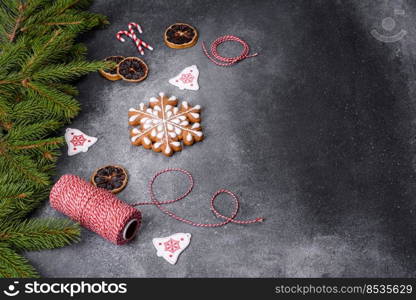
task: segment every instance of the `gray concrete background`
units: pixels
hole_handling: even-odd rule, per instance
[[[115,246],[93,233],[83,229],[81,242],[61,249],[26,254],[44,277],[273,277],[416,276],[415,212],[415,178],[413,169],[415,113],[414,109],[416,33],[414,25],[416,6],[409,1],[302,1],[298,0],[260,1],[134,1],[96,0],[92,10],[109,16],[112,26],[84,35],[91,59],[101,59],[110,55],[138,55],[132,43],[119,43],[114,35],[131,21],[140,22],[144,31],[143,38],[156,48],[144,57],[150,68],[149,79],[139,84],[106,81],[97,74],[91,74],[78,83],[83,111],[71,126],[100,139],[88,152],[72,157],[62,156],[58,165],[58,175],[70,173],[86,178],[99,166],[115,163],[126,166],[130,175],[128,187],[118,196],[129,203],[149,200],[146,189],[148,181],[155,172],[168,167],[180,167],[191,171],[196,181],[194,192],[185,200],[169,207],[180,215],[202,222],[217,222],[209,209],[209,197],[220,188],[229,188],[241,197],[241,218],[266,217],[265,223],[246,226],[231,225],[215,229],[194,228],[165,216],[156,207],[142,207],[143,225],[137,238],[126,246]],[[202,106],[202,126],[207,139],[169,158],[129,144],[127,110],[161,91]],[[223,34],[232,34],[244,38],[259,56],[244,61],[230,68],[221,68],[211,63],[202,53],[201,41],[210,42]],[[157,257],[151,238],[169,235],[178,232],[192,233],[192,243],[174,266]],[[162,40],[164,28],[177,21],[189,22],[199,30],[200,38],[196,47],[178,51],[166,47]],[[200,91],[180,91],[168,84],[168,80],[185,67],[196,63],[200,71]],[[166,175],[156,187],[159,197],[167,200],[183,191],[187,183],[183,177]],[[385,34],[397,33],[402,27],[409,32],[402,40],[391,44],[381,43],[369,34],[374,28]],[[381,29],[381,19],[393,16],[398,26],[390,33]],[[46,204],[36,215],[63,217]],[[239,52],[238,45],[226,45],[219,50],[229,55]],[[226,199],[219,205],[225,213],[232,207]],[[405,9],[405,16],[394,16],[394,8]]]

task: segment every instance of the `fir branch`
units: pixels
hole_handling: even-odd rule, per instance
[[[6,138],[9,142],[12,141],[16,142],[17,141],[28,140],[30,141],[35,139],[39,139],[43,138],[52,132],[57,130],[62,126],[62,122],[54,120],[47,120],[39,122],[29,125],[17,125],[12,127],[8,132]]]
[[[31,141],[23,141],[12,143],[11,142],[9,146],[10,150],[15,151],[29,150],[42,149],[42,153],[47,149],[55,149],[59,147],[63,144],[63,139],[62,137],[58,137],[56,138],[51,138],[43,140]]]
[[[19,221],[42,203],[49,193],[49,187],[36,188],[20,181],[16,182],[4,180],[1,180],[0,190],[0,194],[4,195],[0,201],[0,220],[3,222],[12,222]]]
[[[75,62],[65,64],[53,65],[48,66],[43,68],[32,76],[33,80],[40,82],[57,82],[74,80],[75,79],[91,72],[97,71],[100,69],[107,68],[110,64],[103,62],[95,62],[77,61],[73,61]]]
[[[28,125],[43,121],[44,120],[49,120],[51,119],[56,120],[60,120],[60,113],[58,116],[55,112],[51,112],[48,108],[48,105],[45,104],[44,101],[39,101],[38,97],[27,97],[27,99],[14,105],[13,110],[11,117],[16,124]]]
[[[50,184],[49,176],[43,172],[40,172],[37,167],[37,164],[28,156],[21,155],[17,156],[3,151],[0,147],[0,173],[13,172],[16,178],[17,179],[28,180],[36,186],[46,186]]]
[[[78,112],[80,108],[79,104],[73,97],[66,94],[58,90],[44,85],[44,84],[36,82],[28,82],[26,86],[42,97],[37,97],[38,101],[42,101],[47,108],[57,116],[61,115],[67,120],[75,116]],[[36,97],[36,96],[29,92],[29,96]]]
[[[17,32],[23,20],[23,16],[24,6],[21,4],[20,3],[19,10],[19,15],[16,20],[16,23],[11,33],[8,35],[10,43],[11,42],[13,42],[16,37]]]
[[[79,225],[73,223],[67,220],[51,219],[30,219],[32,220],[21,222],[17,222],[9,224],[8,223],[0,224],[0,241],[6,241],[17,250],[38,250],[51,249],[65,246],[71,243],[79,240],[80,229]]]
[[[74,97],[79,93],[69,82],[97,69],[109,67],[101,62],[86,62],[85,57],[87,50],[85,46],[74,42],[78,34],[99,25],[108,23],[104,16],[84,11],[93,0],[0,0],[0,175],[0,242],[0,277],[32,277],[38,275],[25,259],[13,251],[49,249],[66,245],[79,239],[79,227],[69,221],[49,220],[40,220],[22,221],[33,209],[37,207],[48,197],[51,185],[50,179],[58,156],[60,147],[64,141],[62,137],[53,137],[51,133],[76,116],[79,110],[79,104]]]
[[[48,86],[56,89],[64,93],[74,97],[78,95],[79,94],[78,89],[74,86],[69,84],[61,83],[56,83],[52,82],[47,84]]]
[[[0,243],[0,278],[23,278],[34,277],[36,278],[40,276],[33,267],[29,263],[25,258],[19,255],[13,250],[9,246],[7,243]]]

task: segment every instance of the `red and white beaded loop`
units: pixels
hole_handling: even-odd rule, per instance
[[[141,26],[136,23],[132,22],[128,24],[129,31],[120,31],[116,34],[116,38],[121,42],[125,42],[125,39],[121,35],[125,35],[131,39],[135,44],[138,50],[141,55],[144,55],[144,52],[143,47],[148,49],[152,51],[154,47],[152,47],[141,39],[137,37],[137,36],[134,31],[135,27],[141,35],[143,32]]]

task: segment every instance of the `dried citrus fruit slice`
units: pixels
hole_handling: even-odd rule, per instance
[[[127,57],[119,63],[117,70],[118,75],[120,75],[123,80],[130,82],[139,82],[143,80],[147,77],[148,73],[148,67],[146,63],[142,60],[140,58],[134,57]]]
[[[109,190],[114,194],[121,192],[125,187],[127,185],[128,177],[127,173],[125,169],[119,166],[115,166],[109,165],[110,166],[105,166],[98,169],[93,173],[90,179],[91,183],[96,187],[103,188]]]
[[[183,23],[175,23],[168,27],[165,32],[164,36],[164,40],[166,45],[171,48],[177,49],[181,49],[191,47],[195,45],[198,39],[198,33],[196,29],[190,25]]]
[[[113,81],[120,80],[121,78],[121,76],[117,73],[117,69],[118,65],[124,58],[123,56],[112,56],[105,58],[104,61],[109,62],[113,62],[117,64],[116,67],[113,68],[109,70],[105,70],[103,69],[99,70],[99,73],[104,77],[109,80]]]

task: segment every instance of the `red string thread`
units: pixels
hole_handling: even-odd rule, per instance
[[[170,204],[179,201],[183,199],[189,195],[193,189],[194,185],[194,181],[192,175],[188,171],[178,168],[169,168],[158,172],[155,174],[149,182],[148,189],[151,201],[152,202],[139,202],[131,205],[133,206],[148,205],[154,205],[167,215],[177,220],[190,225],[198,227],[218,227],[223,226],[229,223],[242,224],[250,224],[264,221],[264,218],[257,218],[249,220],[239,220],[235,219],[238,213],[240,206],[239,200],[237,196],[232,192],[228,190],[224,189],[219,190],[211,197],[210,204],[210,208],[213,213],[218,217],[224,219],[224,222],[214,223],[198,223],[182,217],[178,216],[161,205]],[[188,189],[184,194],[173,200],[159,201],[156,197],[153,190],[153,185],[157,178],[161,175],[170,172],[179,172],[184,174],[188,177],[189,181],[189,185]],[[215,207],[215,201],[218,196],[223,193],[227,194],[233,198],[234,202],[234,209],[230,216],[226,216],[220,213]]]
[[[243,40],[238,37],[231,35],[226,35],[216,39],[210,46],[211,53],[212,55],[209,54],[207,50],[204,42],[202,42],[202,47],[205,54],[212,62],[219,66],[230,66],[244,59],[254,57],[259,53],[249,54],[250,50],[249,45]],[[239,56],[233,57],[224,57],[218,54],[217,47],[222,43],[227,41],[232,41],[240,43],[243,46],[243,50]]]

